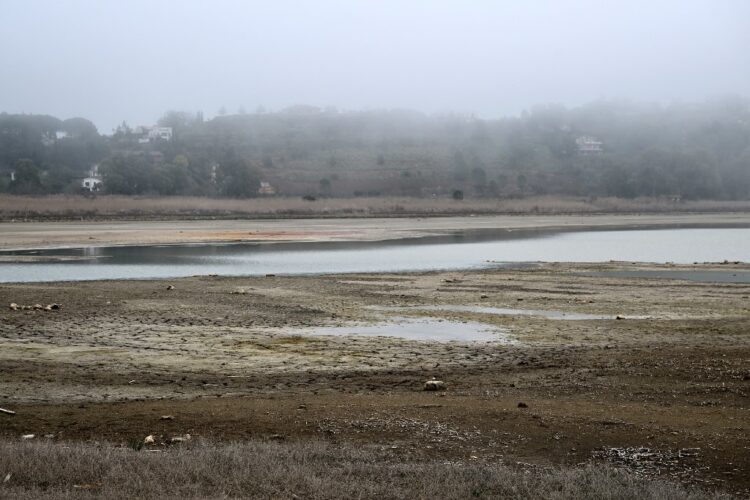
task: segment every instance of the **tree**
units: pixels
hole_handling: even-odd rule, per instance
[[[78,117],[76,118],[71,118],[63,121],[61,125],[62,130],[68,133],[71,137],[87,139],[90,138],[98,138],[99,136],[96,126],[90,121],[83,118]]]
[[[140,155],[127,155],[118,154],[103,162],[100,166],[100,172],[102,176],[105,188],[108,193],[117,194],[134,195],[146,193],[151,187],[151,182],[153,174],[153,170]]]
[[[526,175],[522,174],[518,174],[516,178],[516,182],[518,190],[523,194],[525,192],[527,184],[527,179]]]
[[[332,188],[332,184],[330,180],[328,178],[324,178],[319,181],[320,191],[322,195],[326,196],[330,196]]]
[[[14,166],[14,175],[15,179],[10,184],[9,189],[12,193],[19,194],[41,194],[43,190],[39,169],[31,159],[19,159]]]
[[[227,196],[237,198],[248,198],[258,196],[258,192],[261,176],[259,171],[251,166],[245,159],[229,157],[220,163],[220,178],[218,182],[221,187],[221,193]]]

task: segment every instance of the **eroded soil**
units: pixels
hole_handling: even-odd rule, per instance
[[[604,460],[647,474],[666,475],[688,482],[748,495],[750,485],[750,284],[719,284],[657,279],[588,277],[582,272],[630,269],[635,266],[615,263],[595,265],[546,264],[519,270],[499,269],[473,272],[244,278],[200,277],[171,280],[0,285],[0,407],[17,412],[15,416],[0,414],[0,435],[15,438],[31,433],[42,439],[136,442],[153,433],[158,441],[186,434],[220,441],[260,437],[291,440],[313,438],[379,445],[398,458],[520,462],[542,466]],[[370,324],[408,316],[483,323],[507,332],[513,343],[416,342],[398,338],[307,335],[310,328]],[[533,309],[597,315],[603,319],[563,320],[527,315],[501,315],[461,310],[439,310],[440,305]],[[10,304],[62,304],[59,310],[9,310]],[[423,392],[423,383],[432,377],[446,382],[446,392]],[[702,269],[747,269],[747,265],[687,266]]]

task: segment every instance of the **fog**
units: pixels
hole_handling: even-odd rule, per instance
[[[602,98],[661,102],[688,101],[750,89],[750,2],[715,0],[517,2],[409,1],[334,2],[164,1],[145,0],[121,2],[3,0],[0,22],[0,110],[15,113],[43,113],[63,117],[84,116],[94,121],[102,133],[110,133],[117,123],[150,124],[169,109],[203,111],[208,118],[224,106],[231,114],[241,108],[251,112],[261,106],[272,111],[300,103],[345,109],[408,108],[430,113],[450,111],[490,118],[517,113],[537,103],[576,105]]]

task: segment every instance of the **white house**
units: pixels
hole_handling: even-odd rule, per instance
[[[103,185],[103,181],[99,178],[93,177],[87,177],[82,180],[82,188],[91,192],[99,191]]]
[[[603,152],[603,142],[592,136],[579,136],[575,141],[578,149],[579,154],[597,154]]]
[[[91,192],[99,191],[103,187],[103,182],[99,174],[99,164],[94,164],[90,170],[88,177],[83,178],[81,185],[82,188]]]
[[[259,190],[258,188],[258,193],[262,195],[275,195],[276,193],[276,189],[268,182],[262,181],[261,180]]]
[[[171,127],[152,127],[148,132],[148,138],[151,140],[161,140],[170,141],[173,135],[173,131]]]
[[[172,127],[144,126],[139,126],[134,128],[132,133],[138,137],[138,142],[142,144],[148,143],[152,141],[161,140],[168,141],[172,140],[173,135],[173,131]]]

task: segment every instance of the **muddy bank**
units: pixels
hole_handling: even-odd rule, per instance
[[[535,463],[541,465],[615,460],[629,449],[648,448],[667,461],[650,467],[681,480],[741,492],[750,487],[750,370],[750,284],[708,283],[656,278],[589,276],[584,273],[675,267],[611,264],[593,265],[552,264],[523,269],[468,272],[241,278],[201,277],[168,280],[0,285],[0,407],[16,411],[16,416],[0,415],[0,434],[13,438],[30,433],[55,439],[127,441],[149,435],[189,433],[223,441],[253,437],[294,440],[311,438],[392,446],[396,456]],[[479,323],[502,335],[476,342],[413,341],[405,338],[309,334],[316,329],[379,325],[397,334],[404,317],[461,326]],[[62,308],[52,311],[6,309],[9,304],[60,303]],[[445,381],[447,391],[423,392],[423,383],[432,377]],[[708,272],[728,266],[679,266]],[[532,311],[567,313],[568,320]],[[748,271],[748,265],[727,264],[734,269]]]

